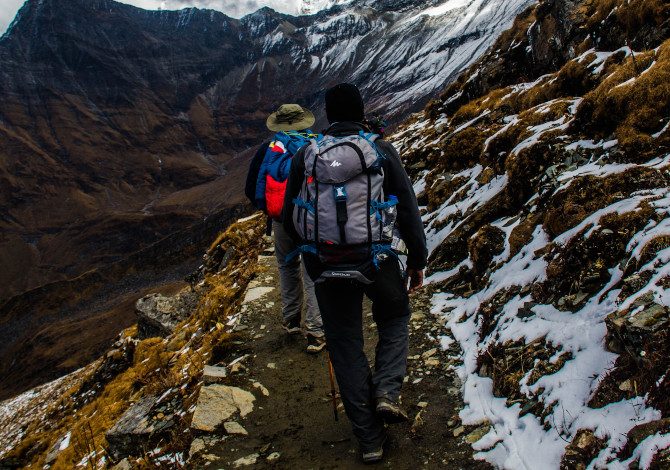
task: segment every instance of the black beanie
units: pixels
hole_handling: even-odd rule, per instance
[[[359,90],[355,85],[347,83],[341,83],[327,90],[325,96],[326,113],[329,123],[348,121],[362,122],[364,119],[364,104]]]

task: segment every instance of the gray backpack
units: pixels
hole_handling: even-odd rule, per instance
[[[294,199],[293,224],[305,244],[300,251],[314,253],[326,265],[343,268],[352,267],[373,259],[376,251],[390,242],[384,238],[384,219],[386,209],[395,204],[397,200],[385,201],[383,190],[384,175],[382,165],[383,158],[374,142],[379,136],[362,133],[344,137],[326,136],[318,140],[312,140],[309,146],[305,148],[305,179],[298,197]],[[344,277],[341,270],[334,277]]]

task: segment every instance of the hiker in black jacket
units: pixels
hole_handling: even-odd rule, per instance
[[[373,281],[370,285],[347,279],[325,279],[321,274],[327,269],[316,255],[304,253],[304,261],[309,275],[315,282],[315,290],[323,320],[327,346],[334,367],[344,406],[362,450],[365,463],[373,463],[382,459],[385,437],[384,422],[391,423],[407,420],[407,416],[399,406],[400,390],[405,376],[408,347],[408,322],[410,314],[407,282],[396,258],[392,256],[385,257],[376,268],[370,264]],[[374,143],[383,156],[384,194],[398,196],[396,225],[408,249],[407,268],[410,292],[421,287],[427,259],[426,239],[414,191],[396,150],[389,143],[378,139]],[[331,125],[323,134],[339,137],[355,135],[368,131],[361,123],[364,119],[364,105],[359,91],[354,85],[340,84],[326,92],[326,114]],[[294,200],[298,195],[305,180],[305,147],[296,153],[291,166],[283,209],[283,222],[286,232],[298,241],[300,237],[293,224]],[[363,349],[362,304],[364,294],[373,301],[372,312],[380,336],[376,349],[375,370],[371,371]]]

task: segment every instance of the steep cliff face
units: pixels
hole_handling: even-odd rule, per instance
[[[666,468],[670,459],[668,429],[668,326],[670,322],[670,193],[670,88],[669,8],[665,2],[631,1],[543,2],[519,18],[486,55],[399,132],[394,139],[405,154],[423,205],[430,248],[430,274],[434,313],[447,323],[445,342],[457,341],[463,349],[463,363],[459,368],[467,408],[460,414],[466,424],[489,423],[491,430],[473,445],[480,457],[502,468],[533,468],[538,461],[548,468]]]

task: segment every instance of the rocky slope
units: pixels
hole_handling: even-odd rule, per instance
[[[458,370],[467,406],[460,414],[466,424],[490,423],[490,431],[473,445],[479,457],[501,468],[666,468],[670,463],[669,405],[670,245],[670,89],[669,9],[666,2],[633,1],[541,2],[534,10],[519,17],[491,50],[394,137],[415,179],[425,213],[430,249],[430,279],[434,314],[447,323],[446,337],[458,341],[464,353]]]
[[[0,398],[85,364],[87,360],[74,360],[74,339],[93,358],[129,321],[132,312],[107,305],[91,309],[90,305],[128,293],[115,290],[123,282],[138,294],[162,282],[155,272],[174,272],[174,266],[196,262],[192,255],[203,248],[202,244],[180,254],[174,247],[187,245],[202,223],[218,219],[224,227],[243,203],[241,189],[251,148],[265,138],[264,117],[282,101],[299,102],[320,110],[323,89],[344,79],[360,83],[371,106],[398,118],[419,107],[480,54],[530,1],[473,0],[462,2],[431,0],[321,2],[305,5],[312,12],[329,5],[331,9],[308,16],[290,17],[265,8],[238,21],[211,10],[147,11],[108,0],[28,0],[0,42],[0,242],[0,319],[3,335],[0,345]],[[66,332],[88,335],[90,328],[71,329],[74,322],[116,317],[119,325],[104,321],[94,335],[79,339]],[[156,243],[173,253],[169,265],[155,266]],[[85,286],[80,296],[69,297],[71,285]],[[106,282],[81,282],[81,276]],[[42,357],[55,357],[44,364]]]

